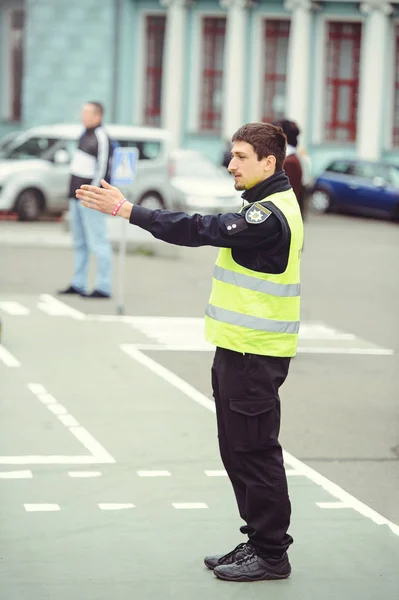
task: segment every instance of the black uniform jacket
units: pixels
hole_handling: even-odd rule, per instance
[[[130,223],[149,231],[154,237],[169,243],[184,246],[194,247],[206,245],[232,249],[233,260],[242,266],[255,271],[275,274],[284,272],[287,266],[290,242],[290,230],[284,214],[270,202],[262,203],[273,213],[261,223],[248,223],[245,217],[246,211],[250,209],[252,203],[262,200],[275,193],[289,190],[291,186],[284,171],[279,171],[269,178],[259,183],[242,194],[243,199],[250,203],[239,213],[230,213],[214,215],[205,215],[195,214],[190,216],[183,212],[176,212],[164,210],[152,210],[134,204],[130,217]]]

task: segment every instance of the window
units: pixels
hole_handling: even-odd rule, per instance
[[[146,51],[145,53],[147,61],[145,71],[145,94],[144,121],[145,125],[160,126],[161,114],[162,71],[164,42],[166,22],[166,18],[163,14],[159,16],[148,16],[146,19]]]
[[[330,165],[328,166],[326,170],[330,172],[342,173],[347,174],[351,166],[351,162],[345,161],[339,160],[341,161],[335,161]]]
[[[265,60],[263,94],[263,121],[268,122],[272,122],[285,116],[286,92],[286,78],[288,55],[288,47],[290,24],[289,20],[266,20],[264,30],[264,44]]]
[[[394,100],[394,114],[393,137],[393,146],[399,146],[399,25],[396,25],[395,48],[395,77]]]
[[[358,99],[360,51],[361,41],[361,23],[353,23],[329,22],[327,31],[326,72],[326,103],[325,126],[327,140],[352,141],[356,140],[356,126]]]
[[[58,142],[59,139],[43,137],[32,137],[17,146],[12,148],[9,153],[6,153],[6,158],[11,159],[43,158],[46,153]]]
[[[7,120],[16,121],[20,121],[22,117],[22,92],[23,70],[23,49],[24,27],[24,11],[15,9],[8,12],[6,39],[6,72],[5,89],[9,91],[5,98],[4,115]]]
[[[226,21],[224,17],[207,17],[203,19],[202,30],[202,52],[203,60],[201,76],[201,95],[200,130],[219,132],[221,127],[222,110],[223,74],[224,48],[225,43]]]
[[[142,141],[138,140],[117,140],[115,145],[124,148],[138,148],[139,154],[139,160],[153,160],[159,158],[161,151],[161,142],[157,140],[146,140]]]

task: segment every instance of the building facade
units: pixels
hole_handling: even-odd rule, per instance
[[[240,125],[247,121],[272,120],[285,116],[296,121],[302,130],[300,142],[313,159],[313,169],[316,174],[334,157],[342,155],[399,161],[399,2],[386,0],[76,0],[0,0],[0,136],[10,131],[40,124],[78,121],[82,103],[91,99],[103,102],[106,107],[106,121],[126,124],[163,126],[172,132],[175,145],[199,150],[219,162],[225,143]]]

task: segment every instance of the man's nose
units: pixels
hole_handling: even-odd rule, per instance
[[[228,166],[228,171],[232,173],[233,172],[236,170],[236,166],[233,161],[234,161],[234,158],[232,158]]]

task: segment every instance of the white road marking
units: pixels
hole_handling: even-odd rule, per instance
[[[192,502],[190,503],[172,503],[172,506],[176,509],[204,509],[209,508],[207,504],[206,503],[198,502]]]
[[[110,462],[112,461],[105,461],[100,457],[89,455],[71,455],[73,456],[65,455],[26,455],[22,456],[0,456],[0,464],[17,465],[46,465],[51,464],[76,465],[87,465],[102,464],[106,462]],[[112,463],[115,462],[113,458]]]
[[[98,505],[101,510],[119,510],[135,508],[135,505],[130,503],[100,503]]]
[[[390,521],[366,505],[334,483],[289,453],[284,450],[284,460],[286,464],[298,473],[306,477],[324,489],[337,499],[374,522],[379,525],[387,525],[395,534],[399,536],[399,526]],[[147,357],[137,349],[127,344],[122,344],[121,349],[138,362],[148,368],[169,383],[174,386],[200,405],[215,413],[215,404],[207,397],[173,373],[152,359]]]
[[[203,352],[208,351],[214,351],[214,347],[204,339],[204,321],[202,317],[197,318],[163,317],[125,317],[120,322],[129,324],[152,340],[152,343],[142,343],[135,345],[139,350],[187,351]],[[337,330],[323,323],[300,323],[298,353],[315,354],[372,355],[394,355],[394,350],[382,348],[375,344],[359,338],[353,334]],[[114,316],[94,315],[87,317],[93,320],[106,321],[115,320]]]
[[[0,361],[1,361],[8,367],[14,368],[16,367],[20,367],[21,363],[1,344],[0,345]]]
[[[67,414],[68,415],[59,415],[59,419],[63,424],[69,428],[72,427],[77,427],[80,425],[78,421],[71,415]]]
[[[57,416],[62,415],[67,415],[68,413],[67,409],[62,405],[58,403],[53,403],[55,404],[49,404],[47,408]]]
[[[71,478],[91,478],[98,477],[102,476],[102,473],[98,471],[69,471],[68,474]]]
[[[298,346],[297,351],[298,353],[315,354],[337,354],[368,355],[393,355],[395,351],[391,349],[377,348],[353,348],[331,347],[304,347]]]
[[[204,470],[205,474],[210,477],[223,477],[227,476],[227,472],[224,470]]]
[[[84,447],[90,452],[90,456],[66,456],[62,455],[48,456],[0,456],[0,464],[92,464],[115,463],[115,460],[94,437],[71,416],[67,412],[66,408],[57,401],[41,384],[32,383],[27,385],[28,389],[53,413],[58,416],[59,419]]]
[[[60,506],[57,504],[24,504],[25,510],[28,512],[41,512],[56,511],[60,511]]]
[[[29,470],[24,470],[22,471],[16,471],[0,472],[0,479],[25,479],[32,478],[33,476],[31,471]]]
[[[22,316],[30,314],[30,310],[16,301],[2,301],[4,302],[0,302],[0,309],[8,314]]]
[[[52,316],[68,316],[78,320],[86,320],[86,315],[82,312],[75,309],[48,294],[40,294],[40,301],[37,305],[39,309],[48,314]]]
[[[294,469],[286,469],[285,472],[286,472],[286,476],[301,476],[302,474],[296,470]]]
[[[160,471],[152,470],[139,470],[138,472],[137,470],[137,475],[141,477],[160,477],[171,476],[170,472],[166,470],[158,470]]]
[[[185,381],[158,363],[141,352],[131,344],[121,344],[121,349],[132,358],[158,375],[191,398],[201,405],[214,412],[215,412],[215,406],[213,402]]]
[[[57,404],[57,402],[53,395],[45,391],[43,392],[33,392],[39,399],[43,404],[48,405],[53,405]]]
[[[334,501],[332,502],[316,502],[317,506],[323,509],[338,509],[351,508],[347,503],[338,501],[338,502]]]
[[[30,391],[36,395],[42,395],[47,394],[46,390],[44,386],[40,384],[28,384],[28,389],[30,389]]]

